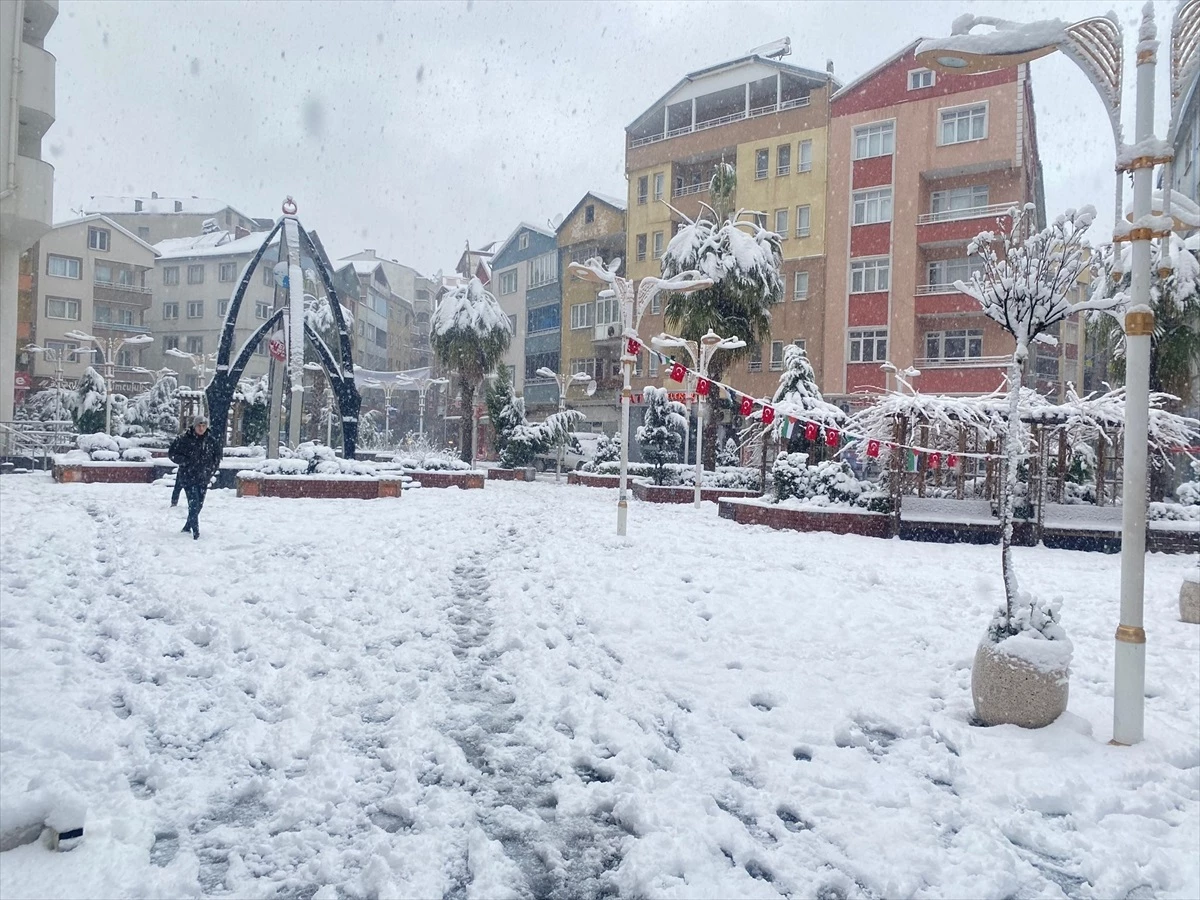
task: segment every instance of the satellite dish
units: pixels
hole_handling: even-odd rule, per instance
[[[597,387],[597,383],[594,379],[590,380],[585,389],[586,395],[590,397],[596,393]]]
[[[556,231],[561,224],[564,220],[563,214],[559,213],[550,221],[551,229]]]

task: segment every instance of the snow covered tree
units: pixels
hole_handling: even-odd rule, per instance
[[[52,387],[27,396],[13,416],[19,421],[56,422],[71,422],[74,397],[74,392],[66,388]]]
[[[637,428],[636,439],[644,459],[655,467],[654,472],[655,484],[662,485],[665,473],[665,464],[677,461],[682,447],[684,430],[687,426],[686,410],[682,403],[670,400],[667,389],[649,386],[643,391],[646,405],[643,424]]]
[[[602,435],[597,442],[592,463],[593,467],[606,462],[618,462],[620,458],[620,446],[621,440],[620,431],[611,436]]]
[[[787,414],[839,428],[846,418],[841,409],[825,401],[816,383],[815,372],[803,349],[795,344],[789,344],[784,347],[784,367],[772,401],[777,413],[776,421],[772,428],[776,440],[782,439],[785,427],[788,423]],[[792,428],[787,449],[791,452],[812,450],[804,436],[804,428]]]
[[[458,375],[463,414],[460,443],[464,461],[471,461],[474,398],[485,373],[492,371],[502,359],[509,346],[512,336],[512,324],[492,294],[486,290],[477,278],[472,278],[469,283],[447,294],[442,300],[431,320],[431,341],[433,349],[441,364]]]
[[[485,400],[494,434],[494,445],[502,468],[522,468],[531,464],[538,451],[531,441],[532,435],[518,429],[527,424],[523,398],[517,398],[507,366],[500,365],[496,375],[486,387]]]
[[[264,443],[269,426],[270,392],[267,375],[263,375],[256,379],[239,382],[238,392],[242,395],[244,405],[242,413],[242,440],[248,445]],[[335,418],[335,431],[337,423]]]
[[[99,433],[105,431],[105,416],[107,393],[107,387],[104,379],[94,368],[89,366],[79,380],[72,398],[72,415],[77,431],[81,434]]]
[[[741,464],[740,454],[737,443],[733,438],[728,438],[724,446],[717,452],[716,459],[717,466],[722,467],[735,467]]]
[[[178,383],[174,375],[167,374],[160,378],[147,390],[137,395],[130,400],[123,416],[123,423],[126,430],[137,432],[157,432],[174,435],[178,430],[179,418]]]
[[[1023,369],[1031,343],[1050,327],[1076,313],[1113,306],[1113,300],[1094,300],[1072,305],[1067,298],[1088,266],[1085,256],[1089,248],[1084,236],[1096,213],[1090,206],[1064,212],[1045,228],[1037,230],[1034,204],[1008,210],[1009,226],[998,233],[983,231],[968,244],[968,253],[979,257],[981,268],[973,273],[970,283],[955,281],[956,288],[977,300],[985,314],[1008,331],[1016,342],[1007,377],[1007,420],[1003,443],[1005,462],[1000,505],[1002,564],[1006,601],[989,630],[994,643],[1025,628],[1054,624],[1054,615],[1033,599],[1017,614],[1018,584],[1011,553],[1015,493],[1018,485],[1018,468],[1023,456],[1019,409]]]

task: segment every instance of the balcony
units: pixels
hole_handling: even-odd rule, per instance
[[[53,181],[54,171],[53,166],[41,160],[20,155],[16,156],[16,192],[0,202],[0,230],[6,242],[12,241],[18,244],[22,250],[27,248],[50,230],[52,218]]]
[[[40,139],[55,121],[55,79],[56,61],[53,55],[41,48],[26,43],[21,46],[21,75],[19,87],[20,103],[19,121],[23,137]]]
[[[810,97],[805,96],[785,101],[742,110],[722,116],[680,126],[661,133],[638,138],[630,142],[630,149],[634,149],[680,136],[697,132],[744,120],[751,119],[809,105],[811,101]]]
[[[1012,357],[1008,354],[998,356],[985,356],[961,358],[915,358],[913,364],[918,370],[955,368],[994,368],[1007,366],[1011,361]]]
[[[917,286],[914,292],[914,296],[924,296],[959,293],[953,284],[928,284]]]
[[[109,303],[117,303],[143,310],[149,309],[152,303],[152,290],[146,286],[113,282],[95,281],[93,285],[93,298],[97,301]]]
[[[151,329],[145,325],[125,324],[117,322],[113,322],[94,320],[92,324],[92,328],[113,332],[117,332],[124,335],[145,334],[151,334]]]
[[[997,218],[1005,215],[1014,204],[1009,201],[990,205],[942,211],[920,215],[917,220],[917,243],[923,247],[941,247],[964,245],[976,236],[983,226],[993,224]]]
[[[675,198],[701,193],[705,193],[709,191],[710,185],[708,181],[690,185],[675,186],[671,195]]]
[[[920,215],[917,221],[918,225],[957,221],[990,217],[996,217],[1007,214],[1008,210],[1015,205],[1020,205],[1015,201],[1010,202],[1003,202],[984,206],[947,210]]]

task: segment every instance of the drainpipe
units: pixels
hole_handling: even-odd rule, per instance
[[[0,199],[4,199],[16,192],[16,159],[18,146],[19,124],[19,113],[20,51],[22,41],[24,0],[15,0],[15,21],[13,33],[12,78],[10,89],[9,121],[11,124],[11,129],[9,153],[4,191],[0,193]]]

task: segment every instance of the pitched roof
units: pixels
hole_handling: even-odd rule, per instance
[[[177,212],[174,204],[179,203],[181,208],[177,213],[196,215],[212,215],[228,208],[247,219],[258,221],[236,209],[229,204],[213,198],[186,197],[92,196],[83,206],[93,212],[115,214],[173,214]],[[136,208],[140,201],[141,209]]]
[[[108,217],[99,213],[93,213],[82,217],[54,224],[52,228],[57,229],[72,226],[91,221],[102,221],[110,227],[118,231],[141,246],[153,252],[156,256],[160,255],[159,251],[154,247]]]
[[[916,46],[925,38],[918,38],[903,47],[898,51],[858,77],[836,91],[831,99],[835,99],[849,93],[852,89],[856,88],[911,51],[915,50]]]
[[[545,237],[554,238],[556,237],[554,233],[522,220],[513,231],[495,250],[491,255],[493,259],[501,254],[523,229],[532,231]]]
[[[163,259],[214,257],[248,254],[256,252],[262,245],[266,236],[266,232],[252,232],[244,237],[214,244],[205,244],[204,240],[211,235],[201,235],[194,238],[184,238],[166,239],[155,246]],[[270,245],[276,245],[279,240],[279,232],[271,238]],[[193,241],[201,242],[199,246],[192,246]]]
[[[618,201],[588,190],[563,219],[556,231],[560,231],[565,223],[570,220],[585,203],[589,197],[599,201],[623,213],[626,211],[624,205]]]

